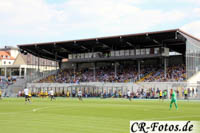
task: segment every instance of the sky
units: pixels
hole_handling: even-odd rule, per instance
[[[68,40],[80,39],[98,37],[136,33],[155,31],[165,30],[178,28],[200,39],[200,0],[0,0],[0,47],[9,46],[15,46],[19,44],[24,44],[44,42],[50,42]]]

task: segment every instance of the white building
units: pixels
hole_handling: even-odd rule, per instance
[[[15,60],[15,59],[9,51],[0,51],[0,65],[2,66],[9,65],[13,65],[13,64]]]
[[[55,70],[56,66],[55,68],[56,64],[55,61],[52,61],[36,57],[30,54],[25,55],[20,53],[18,49],[19,48],[10,47],[6,46],[5,48],[0,49],[0,78],[5,78],[9,77],[16,78],[18,77],[23,78],[27,76],[27,75],[31,76],[35,74],[33,73],[39,72],[43,72],[48,71]]]

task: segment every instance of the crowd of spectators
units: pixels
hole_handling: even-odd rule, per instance
[[[69,83],[90,82],[135,82],[139,81],[146,82],[164,82],[171,81],[169,82],[176,81],[182,81],[186,80],[186,70],[185,65],[181,64],[182,65],[176,65],[168,67],[167,66],[166,78],[165,76],[163,68],[157,68],[152,66],[148,66],[141,68],[140,72],[140,76],[136,67],[126,66],[120,66],[118,67],[116,74],[114,69],[110,67],[102,67],[95,70],[95,77],[93,69],[85,69],[77,70],[75,71],[71,69],[67,69],[61,70],[56,74],[48,77],[39,81],[40,83],[44,82],[49,83]]]
[[[172,82],[176,81],[180,82],[181,81],[185,81],[186,79],[186,69],[185,65],[181,64],[179,65],[174,65],[167,68],[166,75],[166,79],[165,77],[164,70],[162,69],[152,69],[152,71],[150,75],[151,76],[149,76],[146,78],[144,78],[144,82],[154,82],[152,81],[157,82]]]

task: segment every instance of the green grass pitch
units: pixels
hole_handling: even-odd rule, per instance
[[[200,101],[178,101],[179,110],[177,111],[173,105],[173,109],[169,111],[169,101],[167,100],[163,102],[158,100],[132,100],[131,102],[126,99],[103,99],[95,98],[83,99],[83,101],[80,101],[76,98],[58,98],[54,101],[51,102],[49,98],[32,98],[32,104],[25,104],[24,98],[6,98],[0,101],[0,129],[1,133],[129,133],[129,124],[130,120],[196,120],[200,121]]]

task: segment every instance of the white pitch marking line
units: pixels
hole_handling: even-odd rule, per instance
[[[38,108],[32,109],[33,112],[37,112],[36,111],[49,108],[50,107],[45,107],[41,108]]]

